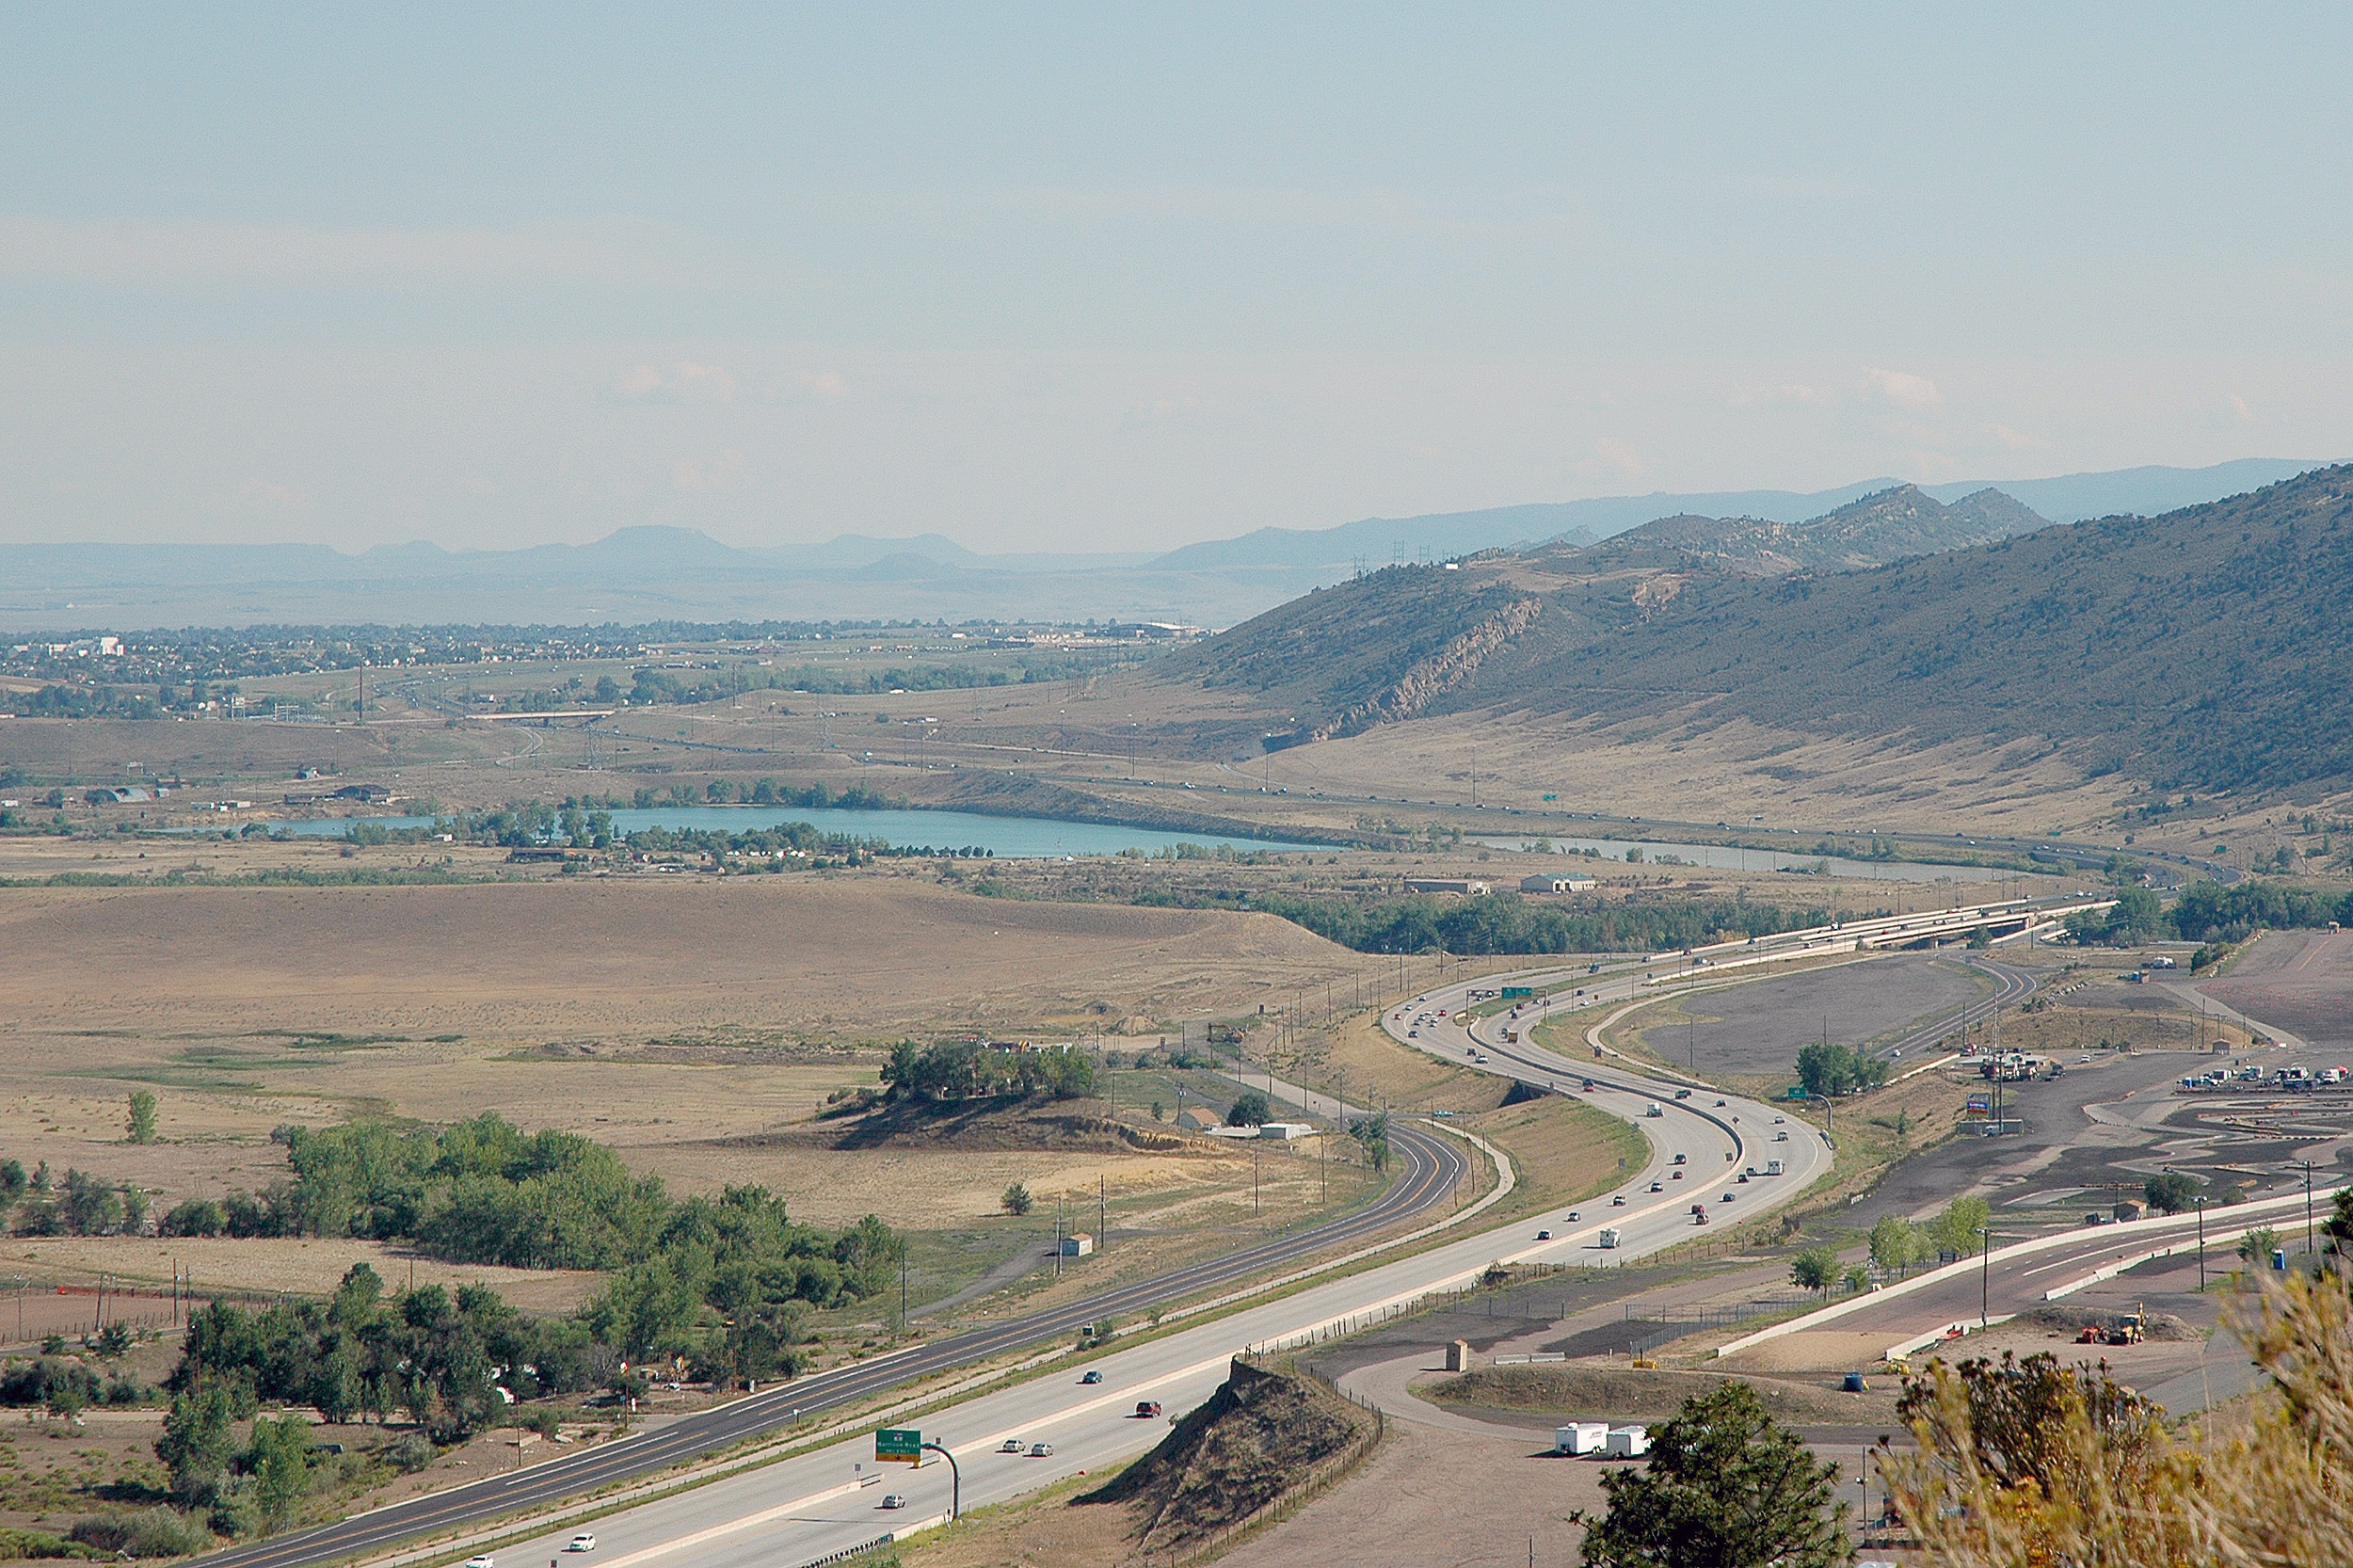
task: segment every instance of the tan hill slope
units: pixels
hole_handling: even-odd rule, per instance
[[[1909,488],[1880,493],[1809,524],[1705,528],[1705,520],[1673,519],[1593,549],[1485,553],[1452,568],[1396,568],[1294,601],[1168,662],[1164,678],[1256,691],[1273,746],[1360,732],[1401,718],[1487,710],[1573,719],[1673,713],[1693,734],[1736,721],[1817,736],[1906,736],[1924,746],[1972,737],[2035,742],[2093,776],[2121,769],[2169,786],[2297,789],[2353,776],[2353,466],[2321,469],[2251,493],[2152,519],[2114,517],[1854,569],[1777,569],[1802,552],[1840,559],[2031,520],[1993,491],[1945,507]]]

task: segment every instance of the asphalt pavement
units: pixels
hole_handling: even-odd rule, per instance
[[[1435,1292],[1463,1288],[1495,1262],[1625,1264],[1690,1237],[1694,1201],[1715,1210],[1737,1191],[1742,1218],[1796,1198],[1831,1159],[1826,1141],[1766,1105],[1708,1092],[1679,1101],[1649,1077],[1562,1057],[1525,1041],[1506,1045],[1492,1019],[1487,1039],[1457,1035],[1489,1071],[1571,1089],[1642,1128],[1652,1146],[1652,1160],[1610,1194],[1519,1221],[1501,1232],[1467,1235],[1091,1359],[1104,1383],[1082,1385],[1056,1373],[980,1393],[928,1419],[971,1472],[964,1504],[999,1500],[1137,1453],[1159,1440],[1161,1425],[1134,1418],[1134,1400],[1149,1397],[1180,1413],[1215,1389],[1237,1351],[1350,1333]],[[381,1552],[424,1534],[474,1540],[496,1519],[548,1507],[781,1431],[920,1378],[1075,1336],[1079,1326],[1109,1317],[1128,1318],[1267,1274],[1453,1203],[1468,1161],[1451,1137],[1399,1117],[1390,1135],[1404,1169],[1375,1203],[1331,1224],[1020,1318],[804,1378],[607,1446],[202,1560],[211,1568],[283,1568]],[[893,1473],[907,1509],[879,1509],[870,1435],[858,1434],[730,1480],[619,1512],[600,1524],[601,1568],[693,1549],[697,1565],[804,1563],[860,1545],[947,1511],[953,1482],[943,1464]],[[1462,1011],[1468,991],[1510,984],[1564,987],[1583,1007],[1658,990],[1639,960],[1611,972],[1556,967],[1439,986],[1383,1023],[1401,1040],[1415,1011]],[[1737,1173],[1782,1158],[1788,1175],[1737,1185]],[[1048,1455],[997,1453],[1008,1438],[1053,1445]],[[1309,1092],[1277,1082],[1278,1098],[1326,1111]],[[528,1542],[517,1557],[560,1556],[561,1539]],[[1414,1042],[1455,1060],[1436,1038]],[[1604,1226],[1617,1232],[1615,1247],[1601,1246]]]

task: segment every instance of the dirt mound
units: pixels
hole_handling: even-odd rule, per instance
[[[2112,1309],[2048,1305],[2019,1314],[2013,1321],[2019,1326],[2072,1336],[2088,1326],[2113,1326],[2131,1315]],[[2200,1339],[2203,1335],[2185,1320],[2169,1312],[2149,1312],[2144,1328],[2144,1338],[2151,1341],[2181,1342]]]
[[[1137,1545],[1144,1553],[1195,1549],[1249,1523],[1284,1497],[1319,1485],[1363,1452],[1378,1433],[1374,1420],[1311,1381],[1289,1374],[1259,1370],[1236,1360],[1226,1382],[1210,1400],[1180,1419],[1163,1442],[1101,1488],[1074,1499],[1077,1504],[1128,1503],[1138,1512]]]
[[[1621,1366],[1566,1366],[1484,1368],[1449,1378],[1421,1390],[1425,1398],[1448,1406],[1597,1419],[1654,1420],[1674,1416],[1685,1400],[1731,1381],[1748,1382],[1774,1417],[1795,1425],[1849,1424],[1892,1412],[1893,1386],[1884,1384],[1861,1394],[1848,1394],[1826,1384],[1665,1369],[1630,1369]]]
[[[861,1116],[842,1130],[818,1129],[814,1134],[835,1149],[926,1148],[948,1146],[963,1150],[1032,1150],[1173,1153],[1213,1152],[1193,1139],[1130,1127],[1102,1116],[1059,1108],[1055,1102],[993,1099],[941,1105],[911,1101],[887,1105]]]

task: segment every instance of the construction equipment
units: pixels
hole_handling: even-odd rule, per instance
[[[2144,1301],[2136,1313],[2110,1324],[2089,1324],[2079,1334],[2076,1343],[2110,1346],[2125,1346],[2143,1342],[2146,1327],[2146,1309]]]

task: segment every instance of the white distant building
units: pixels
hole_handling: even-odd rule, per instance
[[[1061,1256],[1067,1257],[1077,1257],[1090,1256],[1095,1249],[1093,1238],[1089,1233],[1073,1233],[1061,1238]]]
[[[1561,875],[1531,875],[1522,879],[1519,886],[1522,892],[1554,893],[1580,892],[1593,889],[1597,884],[1593,878]]]
[[[1405,887],[1411,891],[1439,893],[1454,893],[1468,896],[1483,895],[1489,892],[1490,885],[1482,880],[1467,878],[1425,877],[1405,879]]]
[[[1257,1137],[1289,1141],[1303,1138],[1315,1130],[1311,1124],[1270,1121],[1260,1125],[1257,1130]]]

